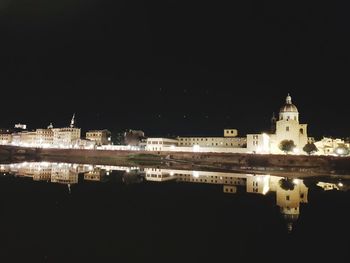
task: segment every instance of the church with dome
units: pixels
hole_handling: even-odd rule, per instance
[[[270,134],[265,133],[261,134],[247,134],[247,148],[248,152],[259,153],[283,153],[279,148],[280,143],[284,140],[292,140],[296,146],[294,150],[295,153],[302,152],[303,147],[307,144],[308,140],[307,131],[307,124],[300,124],[299,119],[299,112],[296,106],[292,102],[292,98],[289,94],[286,98],[285,104],[281,107],[279,113],[278,120],[273,116],[272,122],[273,126]]]

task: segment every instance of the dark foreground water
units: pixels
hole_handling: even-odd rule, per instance
[[[226,262],[350,262],[349,226],[350,222],[349,210],[350,206],[349,179],[333,177],[300,179],[288,179],[267,175],[224,173],[133,167],[101,166],[49,163],[21,163],[23,164],[1,165],[0,188],[0,262]]]

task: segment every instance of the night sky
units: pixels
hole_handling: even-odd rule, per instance
[[[315,4],[278,1],[228,1],[224,3],[200,1],[196,2],[169,0],[156,1],[58,0],[0,0],[0,66],[1,108],[0,127],[11,127],[18,122],[26,123],[30,128],[45,127],[51,122],[56,126],[68,126],[72,114],[76,112],[78,125],[84,129],[93,128],[107,128],[112,130],[143,129],[148,136],[165,135],[222,135],[222,130],[227,127],[237,128],[241,134],[263,131],[269,129],[272,112],[278,112],[289,91],[301,115],[301,121],[309,124],[309,135],[350,136],[349,108],[349,96],[345,95],[349,87],[350,29],[349,4],[338,2]]]

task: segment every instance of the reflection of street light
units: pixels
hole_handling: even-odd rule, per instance
[[[200,146],[198,145],[193,145],[193,152],[199,152],[200,150]]]
[[[197,171],[193,171],[193,176],[194,178],[198,178],[199,176],[199,172]]]
[[[343,185],[340,181],[338,184],[339,187],[343,187]]]

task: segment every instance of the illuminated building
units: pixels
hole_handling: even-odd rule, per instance
[[[246,142],[247,142],[246,138],[240,137],[235,137],[239,134],[238,133],[236,129],[225,129],[224,132],[224,137],[178,137],[179,145],[181,147],[192,147],[195,145],[197,145],[201,147],[207,147],[228,148],[241,148],[246,147]]]
[[[96,142],[96,145],[100,146],[103,145],[107,145],[111,144],[111,132],[105,129],[103,130],[93,130],[86,132],[86,139],[89,140]]]
[[[284,140],[292,140],[296,146],[293,153],[303,153],[303,147],[307,144],[308,140],[307,133],[307,124],[299,124],[299,113],[297,108],[292,102],[292,97],[288,94],[285,104],[280,108],[279,116],[279,120],[275,123],[275,133],[269,134],[251,134],[247,136],[247,152],[264,153],[283,153],[279,148],[280,143]]]
[[[8,130],[0,130],[0,144],[10,144],[12,141],[12,133]]]
[[[151,151],[165,151],[173,149],[171,148],[175,149],[175,148],[178,144],[178,140],[174,139],[164,138],[148,138],[146,141],[146,150]]]

